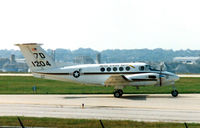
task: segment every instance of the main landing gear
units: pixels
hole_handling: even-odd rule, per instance
[[[115,90],[114,91],[114,97],[119,98],[123,95],[123,90],[121,89],[117,89]]]

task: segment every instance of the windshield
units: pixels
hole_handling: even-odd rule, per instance
[[[148,70],[153,71],[159,71],[160,69],[156,66],[147,65],[144,67]]]

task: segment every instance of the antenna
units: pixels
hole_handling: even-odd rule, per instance
[[[22,122],[18,116],[17,118],[22,128],[25,128]]]
[[[187,123],[183,123],[185,124],[185,128],[189,128],[188,127]]]
[[[105,128],[102,121],[100,120],[99,120],[102,127],[103,128]]]

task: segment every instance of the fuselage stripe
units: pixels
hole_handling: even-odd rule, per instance
[[[134,74],[149,73],[153,73],[151,72],[105,72],[107,73],[103,72],[90,72],[86,73],[81,73],[81,75],[108,75],[123,74]],[[33,72],[39,74],[43,74],[46,75],[44,74],[49,75],[71,75],[74,73],[49,73],[37,72]]]
[[[121,75],[119,74],[128,75],[135,74],[150,73],[156,73],[162,75],[160,74],[165,75],[171,76],[169,74],[161,73],[161,74],[158,72],[86,72],[84,73],[80,73],[80,75],[113,75],[117,74]],[[34,73],[48,75],[73,75],[73,73],[52,73],[38,72],[32,72]]]

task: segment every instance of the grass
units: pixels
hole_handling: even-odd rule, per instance
[[[21,120],[26,127],[47,127],[66,128],[101,128],[101,126],[99,120],[78,119],[68,119],[50,118],[46,118],[20,117]],[[127,121],[108,120],[102,120],[103,124],[104,124],[105,128],[185,128],[184,124],[180,123],[172,123],[154,122],[145,122]],[[0,124],[4,126],[19,126],[19,121],[18,123],[17,117],[0,117]],[[200,126],[200,124],[188,124],[189,128],[199,128]]]
[[[110,94],[112,93],[114,88],[112,87],[107,87],[92,85],[87,85],[69,82],[65,82],[52,80],[41,79],[32,77],[16,76],[15,77],[11,76],[1,76],[0,79],[0,94],[31,94],[33,93],[32,88],[33,86],[37,86],[37,93],[40,94]],[[176,81],[176,86],[177,88],[180,93],[200,93],[200,78],[181,78],[177,83]],[[158,87],[150,86],[140,87],[140,89],[139,90],[134,87],[128,87],[124,88],[124,93],[128,93],[128,94],[132,93],[137,94],[143,93],[141,94],[147,94],[159,93],[157,94],[166,93],[170,93],[172,89],[172,86],[168,86]]]

